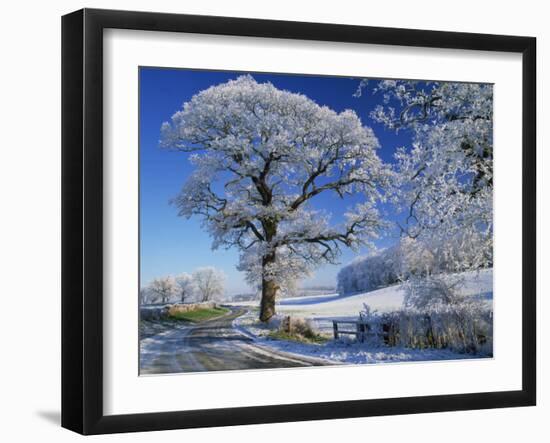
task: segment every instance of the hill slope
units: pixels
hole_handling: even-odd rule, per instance
[[[386,312],[398,309],[402,306],[404,295],[403,285],[399,284],[373,291],[358,294],[341,296],[337,294],[309,297],[300,297],[285,299],[281,299],[277,305],[277,313],[282,314],[289,314],[306,317],[312,317],[318,319],[324,317],[356,317],[366,304],[380,312]],[[472,272],[464,273],[465,283],[462,293],[466,295],[478,295],[486,298],[488,302],[492,303],[493,269],[486,269],[478,272]]]

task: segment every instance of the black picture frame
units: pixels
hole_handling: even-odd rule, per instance
[[[173,14],[83,9],[64,16],[62,20],[62,426],[82,434],[96,434],[311,420],[524,406],[536,405],[536,397],[536,38],[357,26]],[[102,296],[103,272],[103,147],[103,30],[109,28],[325,41],[522,53],[523,78],[522,85],[523,230],[522,235],[522,390],[493,392],[299,404],[289,404],[106,416],[103,412],[103,300]]]

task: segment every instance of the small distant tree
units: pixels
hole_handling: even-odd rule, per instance
[[[212,301],[216,297],[222,295],[224,291],[225,275],[220,271],[212,267],[198,268],[192,275],[192,280],[202,302]]]
[[[170,300],[178,295],[178,286],[174,278],[170,276],[156,278],[149,284],[149,289],[156,297],[161,303],[168,303]]]
[[[179,300],[182,304],[192,296],[196,289],[195,284],[191,275],[187,273],[182,273],[175,278],[177,286]]]

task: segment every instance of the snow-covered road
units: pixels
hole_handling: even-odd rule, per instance
[[[140,375],[227,370],[258,369],[318,366],[335,363],[323,359],[297,355],[275,350],[269,347],[260,345],[247,335],[233,326],[233,320],[246,312],[242,309],[234,308],[231,313],[219,318],[193,325],[176,324],[172,327],[147,338],[142,339],[140,343]]]

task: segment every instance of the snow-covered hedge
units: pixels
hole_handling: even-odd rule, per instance
[[[449,349],[460,352],[492,355],[492,312],[486,309],[475,312],[463,307],[456,307],[443,311],[436,311],[425,313],[405,309],[377,315],[375,321],[370,323],[380,342],[390,346],[403,346],[415,349],[433,348],[438,349]]]
[[[218,306],[215,302],[203,302],[201,303],[195,303],[179,304],[181,303],[162,305],[164,306],[149,306],[140,308],[140,320],[161,320],[179,313],[183,313],[201,309],[212,309]]]
[[[479,296],[464,294],[463,288],[465,281],[462,274],[440,274],[421,277],[412,276],[404,286],[405,294],[403,308],[387,313],[378,313],[366,305],[359,316],[370,326],[372,333],[387,345],[394,346],[403,346],[417,349],[432,348],[446,348],[461,352],[491,355],[493,331],[492,306]]]

